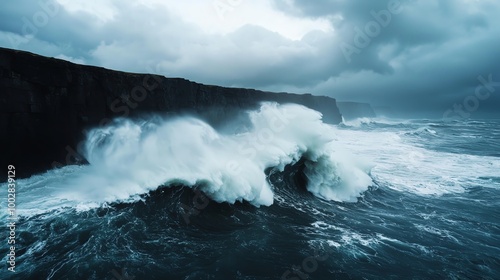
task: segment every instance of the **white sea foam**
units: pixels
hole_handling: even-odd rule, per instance
[[[410,120],[395,119],[391,119],[383,117],[367,118],[369,117],[361,117],[356,119],[348,120],[342,119],[342,122],[345,126],[350,127],[356,127],[358,128],[363,126],[364,125],[382,124],[385,125],[399,125],[408,124]]]
[[[411,141],[405,139],[403,131],[367,131],[344,129],[339,129],[336,133],[348,150],[357,155],[361,155],[368,160],[376,165],[371,171],[372,177],[378,182],[388,187],[399,191],[410,192],[421,195],[441,195],[451,193],[461,193],[474,186],[500,188],[500,183],[491,181],[485,184],[484,179],[497,176],[500,165],[500,160],[496,157],[482,156],[463,154],[458,154],[432,150],[417,146]]]
[[[48,210],[64,206],[86,209],[105,203],[138,199],[140,195],[164,185],[181,184],[192,187],[198,187],[216,201],[233,203],[237,201],[247,201],[257,206],[273,204],[274,194],[264,172],[268,167],[283,170],[286,165],[293,164],[303,157],[307,159],[305,174],[309,180],[306,188],[317,196],[327,200],[353,201],[373,183],[368,174],[370,167],[361,160],[356,160],[343,149],[336,137],[334,128],[322,122],[320,113],[299,105],[280,105],[266,102],[259,110],[248,113],[253,126],[237,130],[245,132],[229,135],[220,134],[209,125],[195,118],[185,117],[167,120],[157,119],[139,122],[128,120],[118,120],[108,127],[95,129],[90,132],[86,144],[86,157],[90,164],[85,166],[69,166],[19,181],[19,190],[27,193],[19,197],[31,198],[20,205],[27,208]]]
[[[68,166],[18,181],[18,214],[31,215],[65,207],[71,207],[82,211],[108,203],[119,201],[136,201],[144,194],[163,185],[181,184],[200,188],[214,200],[220,202],[247,201],[257,206],[272,204],[275,198],[274,192],[265,175],[266,168],[276,168],[280,170],[303,157],[307,159],[304,170],[308,182],[307,189],[316,196],[328,200],[353,202],[372,184],[372,177],[381,184],[398,191],[410,192],[421,195],[439,195],[466,191],[469,186],[482,186],[500,188],[500,181],[490,179],[499,177],[500,159],[493,157],[446,153],[423,148],[405,140],[405,132],[414,128],[393,131],[381,130],[364,131],[326,125],[321,120],[321,114],[299,105],[281,105],[266,103],[259,110],[249,112],[250,126],[245,121],[232,131],[240,131],[236,134],[222,134],[200,120],[188,117],[165,120],[158,117],[145,121],[118,120],[110,126],[93,130],[89,133],[85,154],[91,165],[79,166]]]

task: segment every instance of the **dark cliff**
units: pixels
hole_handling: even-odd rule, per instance
[[[78,153],[78,145],[83,140],[86,129],[106,124],[110,119],[118,117],[132,117],[147,113],[160,113],[165,114],[186,112],[201,116],[215,126],[222,120],[233,117],[242,110],[256,108],[261,101],[275,101],[279,103],[298,103],[322,112],[325,122],[336,124],[342,121],[335,99],[321,96],[266,92],[251,89],[229,88],[205,85],[178,78],[167,78],[157,75],[128,73],[109,70],[98,67],[80,65],[57,59],[44,57],[25,52],[0,48],[0,153],[3,165],[15,164],[18,171],[26,175],[58,165],[71,164],[82,160]]]
[[[341,113],[345,120],[350,120],[358,118],[366,117],[370,118],[372,117],[376,117],[376,115],[373,109],[370,104],[366,103],[350,102],[337,102],[337,105]]]

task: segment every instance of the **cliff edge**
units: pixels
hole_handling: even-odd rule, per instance
[[[262,101],[274,101],[280,103],[298,103],[321,112],[326,123],[337,124],[341,122],[341,116],[337,107],[336,100],[331,97],[268,92],[241,88],[230,88],[200,84],[180,78],[168,78],[158,75],[129,73],[109,70],[99,67],[80,65],[58,59],[45,57],[22,51],[0,48],[0,153],[3,166],[14,164],[19,172],[26,175],[45,170],[55,166],[76,163],[84,161],[78,153],[78,145],[84,139],[84,130],[103,125],[117,117],[132,117],[147,113],[177,114],[183,112],[201,116],[214,126],[244,110],[256,108]]]

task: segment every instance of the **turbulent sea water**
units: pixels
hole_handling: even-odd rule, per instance
[[[351,279],[500,279],[500,120],[412,120],[360,119],[335,126],[323,124],[319,113],[296,105],[264,104],[260,110],[249,112],[247,121],[235,121],[218,132],[202,121],[188,117],[172,119],[118,120],[109,127],[95,129],[89,133],[84,153],[90,164],[64,167],[17,181],[16,273],[9,272],[5,253],[0,279]],[[7,221],[5,192],[0,217]],[[8,233],[6,228],[0,234],[5,241]],[[7,254],[6,240],[2,250]],[[2,183],[2,193],[8,188]]]

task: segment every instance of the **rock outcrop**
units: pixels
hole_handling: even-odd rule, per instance
[[[345,120],[351,120],[353,119],[366,117],[369,118],[376,117],[376,115],[373,109],[370,104],[366,103],[350,102],[337,102],[337,105],[341,113]]]
[[[84,130],[104,124],[117,117],[133,117],[151,113],[173,114],[185,112],[201,116],[214,126],[244,110],[255,108],[263,101],[275,101],[279,103],[298,103],[322,112],[326,123],[338,124],[342,120],[334,98],[319,96],[267,92],[249,89],[204,85],[179,78],[167,78],[157,75],[119,72],[97,67],[80,65],[57,59],[44,57],[26,52],[0,48],[0,153],[3,166],[14,163],[19,173],[27,175],[59,165],[71,164],[83,160],[78,153],[78,145],[84,139]]]

